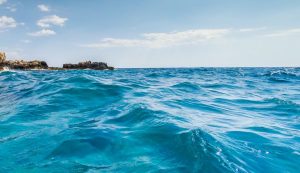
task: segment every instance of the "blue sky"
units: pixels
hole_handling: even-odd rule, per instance
[[[81,0],[0,0],[0,51],[6,51],[9,59],[39,59],[46,60],[50,66],[60,66],[64,63],[88,60],[97,61],[104,61],[116,67],[187,67],[210,66],[300,66],[300,0],[294,0],[176,0],[91,0],[87,1]]]

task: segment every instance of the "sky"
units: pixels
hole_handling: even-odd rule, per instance
[[[0,0],[0,51],[5,51],[8,59],[45,60],[51,66],[60,66],[64,63],[75,63],[88,60],[106,62],[110,65],[121,68],[126,67],[140,68],[147,67],[242,67],[261,66],[265,67],[282,66],[300,66],[300,0],[178,0],[62,0]]]

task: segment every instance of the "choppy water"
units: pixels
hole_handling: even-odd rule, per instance
[[[240,172],[259,173],[264,172],[281,173],[300,173],[300,68],[200,68],[198,69],[121,69],[114,71],[14,71],[0,72],[0,172],[201,172],[205,173],[230,172]]]

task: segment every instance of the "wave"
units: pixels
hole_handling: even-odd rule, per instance
[[[200,89],[199,85],[191,83],[192,82],[181,82],[183,83],[179,83],[172,86],[174,88],[183,89],[181,90],[190,91],[196,91],[200,90]]]
[[[299,81],[300,68],[195,68],[183,69],[120,69],[113,71],[74,70],[70,71],[6,71],[0,73],[0,160],[0,172],[141,172],[214,172],[235,173],[278,172],[282,171],[296,173],[299,169],[299,131],[300,99]]]
[[[299,76],[299,73],[295,72],[294,69],[280,69],[278,70],[274,70],[270,71],[265,74],[267,76],[282,76],[295,77]]]

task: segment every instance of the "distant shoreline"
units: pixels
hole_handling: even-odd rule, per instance
[[[102,70],[114,70],[114,67],[110,66],[107,65],[107,63],[101,62],[92,62],[90,61],[80,62],[76,64],[72,64],[68,63],[69,64],[63,64],[63,67],[49,67],[47,63],[44,61],[34,60],[34,61],[14,60],[6,60],[6,55],[4,52],[0,52],[0,71],[2,71],[6,69],[19,70],[70,70],[83,69]]]

